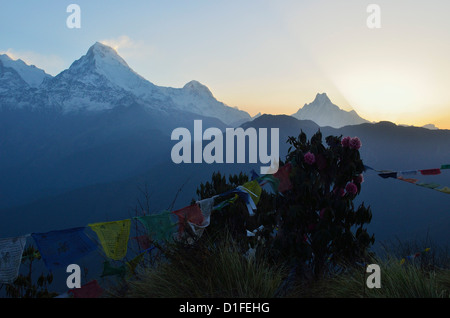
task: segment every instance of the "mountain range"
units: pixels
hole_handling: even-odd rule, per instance
[[[0,56],[0,109],[28,109],[42,111],[59,111],[64,114],[85,111],[94,112],[110,110],[116,107],[128,107],[134,105],[140,105],[161,115],[173,115],[173,113],[187,112],[206,117],[216,118],[229,126],[236,127],[245,122],[260,117],[261,112],[252,117],[246,112],[234,107],[229,107],[215,98],[208,87],[195,80],[189,82],[182,88],[163,87],[155,85],[138,74],[109,46],[96,42],[83,56],[72,64],[70,68],[53,77],[35,66],[29,66],[21,60],[14,61],[6,54]],[[354,110],[346,111],[331,102],[326,93],[318,93],[313,102],[306,104],[291,116],[301,120],[311,120],[323,127],[328,126],[336,128],[370,122],[359,116]],[[432,123],[422,127],[430,129],[438,129]]]
[[[170,161],[171,133],[175,127],[185,127],[192,130],[194,119],[202,119],[204,128],[217,127],[223,131],[228,127],[280,128],[280,156],[285,157],[288,147],[285,142],[289,136],[297,136],[302,129],[310,137],[320,129],[325,137],[329,135],[359,136],[363,143],[361,153],[364,163],[377,169],[426,169],[449,163],[450,153],[450,131],[398,126],[389,122],[372,123],[362,118],[354,111],[347,112],[334,105],[325,93],[318,94],[313,102],[306,104],[291,116],[260,114],[252,117],[247,113],[218,101],[207,87],[197,81],[190,81],[182,89],[157,86],[136,73],[113,49],[100,43],[96,43],[66,70],[54,77],[35,67],[26,65],[22,60],[14,61],[5,55],[0,55],[0,175],[0,236],[20,235],[34,231],[46,231],[129,217],[138,201],[142,199],[142,189],[148,188],[152,211],[166,209],[170,206],[181,208],[196,196],[196,187],[202,182],[208,181],[215,170],[224,174],[248,172],[257,166],[251,164],[221,165],[194,164],[190,165],[175,165]],[[428,233],[441,242],[449,242],[447,231],[449,226],[448,195],[395,180],[385,180],[367,173],[361,195],[358,199],[372,206],[374,215],[371,227],[380,239],[414,237]],[[432,181],[450,186],[450,178],[444,173]]]
[[[0,59],[0,108],[5,109],[29,109],[50,111],[55,110],[65,113],[71,113],[83,111],[103,111],[110,110],[118,106],[127,107],[138,104],[150,110],[168,114],[175,112],[188,112],[207,117],[217,118],[228,125],[236,125],[251,119],[248,113],[226,105],[216,100],[208,88],[197,81],[191,81],[182,88],[158,87],[142,77],[132,70],[124,60],[112,48],[97,42],[88,50],[87,54],[76,61],[66,70],[54,77],[35,67],[27,67],[22,60],[13,61],[6,55],[2,55]]]

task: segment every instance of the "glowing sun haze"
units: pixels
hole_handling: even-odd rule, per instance
[[[71,30],[66,27],[66,8],[69,3],[41,0],[19,5],[15,2],[4,3],[0,12],[0,27],[1,33],[0,52],[13,55],[56,75],[85,53],[96,40],[115,48],[135,71],[156,85],[181,87],[191,80],[196,80],[208,86],[217,99],[231,106],[236,106],[251,113],[293,114],[306,103],[311,102],[317,93],[326,92],[332,101],[345,110],[354,109],[363,117],[372,121],[388,120],[400,124],[424,125],[432,122],[441,128],[450,129],[450,21],[450,2],[446,0],[421,1],[417,0],[375,1],[381,7],[381,29],[368,29],[366,22],[368,17],[367,6],[374,2],[355,0],[340,1],[324,0],[309,1],[293,0],[270,1],[266,0],[192,1],[126,1],[83,0],[75,1],[81,8],[81,29]]]

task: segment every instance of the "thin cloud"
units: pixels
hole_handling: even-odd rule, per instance
[[[126,61],[128,65],[140,75],[149,80],[152,80],[152,76],[154,67],[151,62],[157,53],[157,49],[153,46],[143,41],[136,41],[127,36],[128,35],[123,35],[115,38],[105,39],[98,42],[109,46],[116,50],[119,55]]]
[[[154,47],[151,46],[142,41],[136,41],[127,36],[128,35],[123,35],[118,37],[102,40],[99,42],[109,46],[116,50],[118,53],[128,61],[128,59],[136,59],[136,60],[149,58],[155,51]]]
[[[129,37],[125,35],[123,35],[116,38],[108,39],[100,41],[101,43],[109,46],[113,48],[117,51],[121,49],[134,49],[139,48],[139,44],[135,42]]]

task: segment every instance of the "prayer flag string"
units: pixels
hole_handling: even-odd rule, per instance
[[[379,176],[384,179],[391,178],[399,180],[420,186],[426,188],[432,189],[443,193],[450,194],[450,188],[447,186],[443,186],[437,183],[422,182],[418,179],[414,177],[409,177],[407,176],[423,175],[425,176],[438,175],[442,173],[442,170],[450,169],[450,164],[445,164],[438,168],[418,170],[397,171],[383,170],[377,170],[368,166],[365,166],[365,170],[372,170],[378,173]]]
[[[172,212],[169,211],[133,218],[145,226],[148,235],[134,237],[141,249],[140,254],[130,261],[119,267],[112,267],[108,260],[104,262],[102,277],[114,275],[123,277],[127,272],[133,273],[146,252],[152,249],[150,242],[170,239],[175,234],[173,228],[178,224],[178,234],[183,234],[187,225],[197,237],[201,236],[205,228],[209,226],[212,212],[220,210],[240,199],[244,200],[250,216],[254,216],[262,191],[262,186],[269,184],[274,192],[281,195],[293,188],[290,178],[292,165],[288,162],[274,174],[260,176],[252,170],[252,180],[227,192],[199,201],[194,204]],[[118,221],[89,224],[85,227],[42,233],[35,233],[19,237],[6,239],[0,239],[0,283],[11,284],[17,278],[27,237],[32,236],[45,263],[49,270],[66,265],[96,249],[95,240],[84,233],[85,228],[89,228],[95,232],[107,258],[114,260],[121,260],[126,257],[131,225],[131,219]],[[450,164],[443,164],[439,168],[416,170],[397,171],[385,170],[377,170],[365,165],[365,170],[374,170],[383,179],[392,178],[445,193],[450,194],[450,188],[434,183],[421,182],[413,176],[422,175],[428,176],[441,174],[443,170],[450,169]],[[102,290],[95,279],[78,290],[70,290],[74,297],[86,298],[91,297],[98,297],[102,294]],[[231,194],[235,195],[214,206],[214,199],[224,197]],[[252,232],[247,231],[247,236],[254,236],[262,227]],[[422,253],[417,253],[405,258],[411,260]],[[178,216],[178,222],[171,221],[171,215]],[[430,250],[426,249],[423,253]]]

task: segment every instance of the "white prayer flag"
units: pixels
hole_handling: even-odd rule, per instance
[[[200,225],[194,224],[190,222],[188,222],[193,232],[199,237],[201,237],[205,228],[209,226],[211,213],[214,206],[214,201],[215,197],[214,197],[200,201],[197,202],[200,208],[203,215],[204,219],[203,223]]]
[[[10,284],[14,282],[18,275],[22,257],[23,252],[26,241],[26,235],[21,237],[12,238],[4,239],[0,239],[0,283],[5,284]]]

